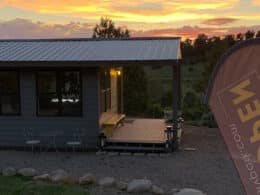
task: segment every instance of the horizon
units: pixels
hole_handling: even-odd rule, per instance
[[[132,37],[181,37],[182,39],[189,38],[193,39],[199,34],[205,34],[210,37],[215,36],[223,36],[229,34],[245,33],[248,29],[256,32],[260,30],[260,0],[216,0],[214,3],[209,0],[199,0],[195,2],[194,0],[177,0],[173,2],[169,0],[148,0],[140,2],[136,0],[126,3],[115,0],[93,0],[86,2],[82,0],[73,1],[67,0],[61,3],[57,0],[49,2],[45,0],[40,0],[36,3],[31,0],[25,2],[21,0],[4,0],[0,2],[0,39],[36,39],[77,38],[91,38],[94,26],[99,23],[100,17],[107,17],[113,20],[116,26],[129,29]]]

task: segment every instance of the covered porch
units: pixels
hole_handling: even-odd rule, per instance
[[[180,42],[180,38],[152,38],[150,39],[142,39],[142,42],[138,39],[134,39],[134,42],[125,42],[127,43],[122,50],[118,51],[115,61],[99,68],[99,78],[100,82],[99,87],[99,119],[101,143],[101,149],[116,149],[115,146],[120,146],[122,150],[128,149],[137,150],[144,146],[159,146],[161,150],[172,150],[178,146],[178,116],[180,109],[180,65],[179,60],[181,59]],[[124,110],[124,98],[127,98],[127,92],[123,93],[124,85],[124,67],[131,68],[131,66],[148,66],[156,67],[169,66],[172,73],[172,92],[173,96],[172,101],[172,120],[170,124],[166,124],[164,119],[127,118],[127,110]],[[135,146],[141,146],[138,148]]]
[[[172,81],[173,101],[172,114],[170,122],[163,118],[159,119],[151,118],[135,118],[127,116],[123,108],[123,101],[124,103],[123,94],[122,76],[124,73],[122,67],[116,67],[108,68],[107,74],[100,73],[103,75],[110,75],[110,79],[104,79],[100,78],[101,80],[108,80],[111,85],[105,85],[106,88],[100,86],[100,116],[99,121],[101,129],[101,149],[109,151],[125,151],[160,152],[171,151],[177,148],[180,142],[181,134],[180,122],[178,121],[180,108],[180,67],[178,63],[173,63],[172,67]]]

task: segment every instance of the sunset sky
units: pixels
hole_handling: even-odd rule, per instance
[[[110,18],[115,22],[117,26],[127,27],[131,32],[131,36],[170,36],[193,37],[200,33],[205,33],[211,36],[242,32],[248,30],[252,30],[256,31],[260,30],[260,0],[142,0],[64,0],[0,0],[0,38],[4,39],[13,38],[53,38],[76,37],[91,37],[94,25],[99,22],[100,18],[106,16]]]

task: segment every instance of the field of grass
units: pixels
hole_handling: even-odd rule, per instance
[[[30,180],[24,178],[18,177],[6,177],[0,176],[0,195],[89,195],[89,193],[79,186],[67,185],[57,185],[45,183],[34,182]]]
[[[204,69],[206,65],[202,63],[198,63],[194,64],[181,64],[181,85],[182,107],[182,112],[184,117],[188,120],[195,121],[196,123],[201,121],[203,117],[203,114],[207,114],[207,107],[202,104],[203,94],[197,92],[196,88],[198,88],[201,79],[204,73]],[[156,105],[156,109],[159,111],[167,109],[171,109],[173,88],[172,90],[172,66],[163,66],[161,67],[153,68],[149,67],[145,67],[145,72],[147,77],[148,83],[148,99],[150,107]],[[153,111],[155,110],[151,109]]]
[[[201,77],[203,73],[204,64],[202,63],[198,63],[196,64],[190,64],[188,65],[186,64],[182,66],[181,80],[182,84],[182,93],[185,94],[186,94],[186,92],[192,91],[194,92],[193,86],[195,82],[196,84],[200,78],[201,80]]]
[[[148,89],[149,97],[150,97],[154,98],[150,101],[157,101],[157,102],[161,99],[163,95],[169,91],[172,91],[172,67],[170,66],[163,66],[159,68],[157,68],[145,67],[145,71],[148,81]],[[193,86],[193,84],[197,82],[201,77],[203,70],[204,64],[202,63],[199,63],[195,64],[182,64],[181,67],[181,81],[182,95],[186,94],[186,92],[190,91],[194,91]]]
[[[160,105],[162,97],[168,92],[172,90],[172,70],[170,66],[163,66],[165,67],[153,68],[149,67],[145,67],[145,71],[148,83],[148,94],[149,100],[150,102],[154,102]]]

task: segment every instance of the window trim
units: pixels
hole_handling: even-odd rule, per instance
[[[18,103],[18,112],[16,113],[3,114],[0,108],[0,117],[5,117],[16,116],[20,116],[22,115],[21,110],[21,93],[20,78],[21,78],[20,74],[20,70],[15,70],[5,69],[1,69],[0,72],[12,72],[16,73],[17,85],[17,87],[18,89],[16,94],[7,94],[11,96],[12,96],[12,95],[17,97]],[[1,109],[1,104],[0,107]],[[0,95],[1,97],[1,93]]]
[[[36,87],[36,116],[39,117],[76,117],[83,117],[83,92],[82,73],[80,69],[66,69],[60,70],[54,69],[56,70],[46,69],[42,69],[35,72],[36,83],[35,81]],[[39,111],[39,99],[40,95],[39,90],[39,73],[42,72],[51,72],[55,74],[56,82],[56,93],[40,93],[43,94],[47,95],[50,94],[57,94],[58,99],[60,100],[61,97],[62,97],[61,86],[61,74],[65,72],[78,72],[79,74],[80,90],[79,94],[80,98],[80,103],[79,101],[80,107],[80,112],[81,113],[72,115],[73,114],[62,114],[62,103],[63,102],[59,101],[58,105],[58,113],[56,114],[50,115],[40,114]]]

